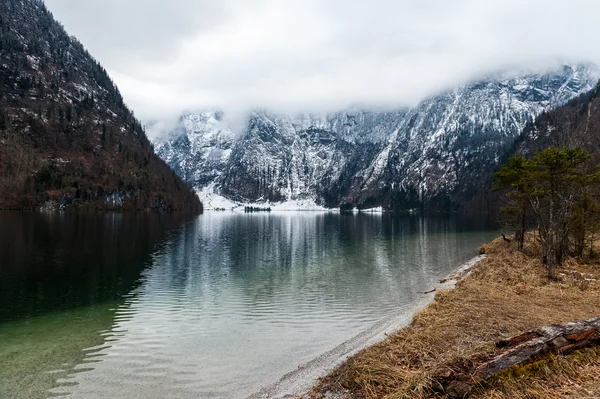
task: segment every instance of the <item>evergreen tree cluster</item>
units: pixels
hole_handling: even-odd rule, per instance
[[[591,251],[594,235],[600,224],[600,170],[593,166],[592,155],[581,148],[560,148],[550,147],[535,153],[531,159],[515,153],[495,175],[495,185],[497,189],[507,189],[507,203],[502,209],[507,227],[515,231],[515,236],[519,249],[523,249],[526,231],[531,228],[535,229],[537,239],[543,249],[543,262],[547,265],[549,278],[553,276],[554,265],[562,263],[567,255],[582,256],[588,242]]]

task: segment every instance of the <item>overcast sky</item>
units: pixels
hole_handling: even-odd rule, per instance
[[[563,61],[592,61],[600,64],[600,46],[596,45],[600,34],[600,2],[591,0],[233,0],[45,0],[54,15],[106,68],[137,115],[147,121],[175,116],[185,109],[269,107],[281,111],[326,111],[355,105],[372,106],[394,106],[414,103],[425,96],[490,72],[506,68],[542,68]]]

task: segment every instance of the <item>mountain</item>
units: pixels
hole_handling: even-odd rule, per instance
[[[528,124],[515,142],[513,151],[528,156],[549,146],[558,147],[582,147],[592,154],[600,155],[600,81],[593,89],[572,99],[562,106],[540,114],[533,122]]]
[[[176,128],[157,137],[154,141],[157,154],[214,206],[220,203],[275,203],[288,202],[318,205],[326,207],[382,207],[408,209],[422,207],[438,210],[455,209],[462,204],[482,206],[481,188],[527,124],[543,112],[563,104],[593,87],[599,76],[597,69],[589,65],[565,65],[543,73],[526,73],[515,76],[499,74],[475,81],[425,100],[413,107],[394,110],[351,110],[321,115],[303,114],[292,117],[259,110],[248,113],[244,126],[236,129],[221,111],[189,112],[182,115]]]
[[[126,106],[120,93],[105,71],[75,38],[69,36],[40,0],[1,0],[0,5],[0,208],[5,209],[82,207],[101,209],[201,211],[202,205],[192,189],[183,181],[157,156],[140,123]]]

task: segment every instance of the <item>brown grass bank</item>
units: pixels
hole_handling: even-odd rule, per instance
[[[332,392],[349,398],[440,398],[450,396],[440,389],[442,379],[458,369],[467,369],[498,354],[495,342],[538,327],[600,316],[600,264],[591,260],[569,260],[556,271],[556,278],[553,282],[546,278],[546,270],[539,260],[535,244],[530,242],[524,253],[516,251],[511,244],[499,239],[484,247],[488,257],[477,265],[471,276],[461,281],[455,289],[438,293],[433,304],[416,315],[412,324],[380,343],[358,353],[321,381],[305,398],[330,397]],[[549,356],[529,365],[516,366],[475,387],[468,396],[475,398],[600,398],[600,346],[584,348],[568,356]]]

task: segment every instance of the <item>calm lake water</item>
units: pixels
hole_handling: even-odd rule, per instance
[[[441,278],[475,255],[478,246],[497,235],[485,220],[443,217],[395,216],[377,214],[293,213],[263,214],[209,213],[189,220],[170,216],[106,214],[96,215],[45,214],[0,212],[0,398],[35,398],[58,397],[87,398],[243,398],[362,331],[399,308],[415,302]]]

